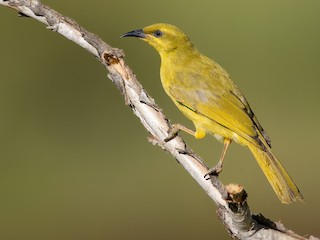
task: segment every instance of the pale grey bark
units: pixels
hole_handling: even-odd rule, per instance
[[[0,0],[0,5],[6,6],[14,9],[19,12],[21,16],[26,16],[31,17],[47,25],[47,28],[59,33],[88,51],[98,58],[105,67],[108,72],[108,77],[117,87],[123,95],[126,103],[130,106],[136,116],[140,119],[142,124],[151,133],[150,142],[158,145],[173,156],[177,160],[205,191],[218,207],[217,213],[219,218],[225,226],[232,239],[318,239],[314,237],[304,238],[287,229],[280,223],[273,222],[265,218],[261,215],[255,215],[251,214],[246,201],[247,196],[244,190],[240,187],[236,185],[231,185],[226,188],[217,177],[212,177],[211,181],[205,180],[204,176],[208,169],[199,157],[194,153],[188,150],[182,138],[178,136],[169,142],[165,142],[170,124],[166,117],[161,110],[143,88],[131,70],[124,62],[122,50],[113,48],[104,42],[97,36],[87,31],[80,26],[73,20],[60,14],[37,0]]]

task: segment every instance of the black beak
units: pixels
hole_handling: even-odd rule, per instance
[[[145,38],[146,36],[142,29],[137,29],[139,30],[134,30],[126,33],[121,36],[120,38],[127,37],[132,37]]]

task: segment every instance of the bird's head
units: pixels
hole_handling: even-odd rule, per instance
[[[122,35],[121,37],[137,37],[147,42],[157,50],[160,54],[165,52],[167,53],[173,51],[177,49],[188,48],[193,48],[193,44],[191,43],[189,39],[181,30],[174,26],[169,24],[161,23],[157,23],[159,24],[154,24],[146,27],[142,29],[131,31]]]

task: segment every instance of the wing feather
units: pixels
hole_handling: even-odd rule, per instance
[[[179,84],[171,84],[168,87],[168,93],[172,99],[182,104],[188,108],[216,122],[243,137],[249,141],[257,143],[258,131],[260,132],[266,142],[270,145],[270,141],[269,138],[261,126],[258,120],[252,111],[246,99],[240,90],[229,77],[223,69],[218,66],[214,69],[208,69],[211,70],[209,74],[203,74],[207,69],[197,72],[188,71],[180,72],[175,74],[175,81],[178,81],[184,85],[182,89]]]

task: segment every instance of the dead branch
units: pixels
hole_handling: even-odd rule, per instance
[[[182,138],[178,136],[168,142],[163,141],[168,136],[167,132],[170,126],[169,121],[155,102],[148,94],[137,80],[131,69],[126,64],[123,59],[124,55],[123,51],[119,49],[113,48],[103,41],[96,35],[87,31],[71,18],[64,16],[37,0],[0,0],[0,5],[15,9],[22,16],[27,16],[35,19],[47,25],[47,28],[60,34],[82,47],[94,55],[105,67],[108,72],[108,77],[120,91],[124,97],[126,104],[130,106],[134,113],[151,135],[149,140],[171,154],[185,169],[196,181],[216,204],[218,208],[217,212],[220,219],[233,239],[307,239],[287,229],[281,224],[267,219],[261,215],[255,215],[251,214],[247,201],[247,194],[241,186],[235,185],[230,185],[225,187],[217,177],[212,177],[210,181],[204,179],[204,176],[208,169],[199,156],[187,148],[185,143]],[[309,239],[317,239],[311,236]]]

